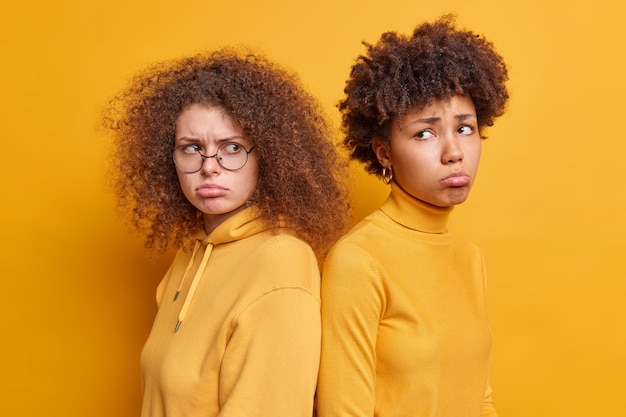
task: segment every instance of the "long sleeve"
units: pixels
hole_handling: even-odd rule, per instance
[[[301,417],[311,417],[319,361],[320,319],[319,302],[312,294],[300,288],[281,288],[271,291],[252,303],[236,321],[225,351],[220,372],[219,400],[221,404],[220,417],[239,417],[243,416],[268,417],[284,416]]]
[[[492,389],[488,379],[483,402],[483,406],[482,410],[481,417],[497,417],[497,413],[495,407],[492,393]],[[487,283],[487,270],[485,261],[484,257],[481,252],[481,258],[483,266],[484,283],[485,291],[486,293]],[[487,306],[485,302],[485,309],[487,309]]]
[[[377,282],[377,274],[375,268],[367,261],[368,257],[358,246],[344,246],[340,257],[331,252],[325,264],[322,283],[322,355],[317,400],[318,417],[342,416],[374,416],[374,410],[376,359],[376,343],[378,326],[384,305],[384,296],[382,288]]]
[[[316,404],[319,417],[404,417],[408,415],[426,417],[462,417],[495,416],[488,381],[489,355],[491,347],[491,335],[487,311],[484,263],[480,250],[474,245],[447,232],[445,220],[449,211],[423,205],[393,189],[392,194],[382,207],[357,225],[333,247],[325,263],[322,278],[322,352]]]
[[[494,404],[492,394],[492,390],[490,385],[487,385],[487,389],[486,389],[483,403],[483,407],[481,417],[497,417],[497,413]]]

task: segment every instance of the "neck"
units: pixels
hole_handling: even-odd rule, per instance
[[[454,207],[440,207],[427,203],[422,200],[417,199],[404,191],[398,184],[392,183],[391,187],[392,191],[388,199],[381,208],[387,215],[397,222],[409,228],[428,233],[445,233],[447,229],[447,224],[448,216]]]
[[[225,213],[213,214],[215,213],[204,213],[204,228],[207,235],[210,235],[219,225],[232,216],[237,213],[245,209],[248,206],[244,204],[238,208],[232,211]]]

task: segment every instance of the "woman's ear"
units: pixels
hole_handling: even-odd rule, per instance
[[[372,141],[372,148],[376,155],[378,161],[384,168],[388,168],[392,166],[392,163],[390,153],[388,146],[381,141],[377,139]]]

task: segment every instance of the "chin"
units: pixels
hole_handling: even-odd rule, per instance
[[[446,201],[446,206],[451,206],[458,205],[464,203],[467,199],[469,195],[469,190],[463,189],[461,190],[451,190],[450,194],[447,196]]]

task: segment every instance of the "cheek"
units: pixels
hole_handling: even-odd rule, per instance
[[[178,180],[180,189],[187,200],[191,202],[193,198],[193,194],[190,175],[186,174],[182,174],[177,171]]]
[[[247,181],[249,185],[249,189],[254,190],[256,189],[258,184],[259,178],[259,166],[257,161],[253,159],[252,159],[248,162],[249,166],[249,170],[246,176],[247,177]]]
[[[439,164],[440,158],[435,152],[424,149],[418,151],[413,149],[409,149],[403,154],[398,154],[394,159],[393,165],[400,176],[405,176],[420,177]]]
[[[247,198],[250,199],[254,193],[258,186],[258,171],[256,171],[249,177],[248,184],[248,194]]]
[[[480,162],[482,147],[481,143],[479,141],[478,145],[474,146],[468,151],[468,155],[470,156],[474,171],[478,169],[479,162]]]
[[[184,191],[187,187],[186,186],[188,183],[188,176],[177,171],[177,175],[180,188]]]

